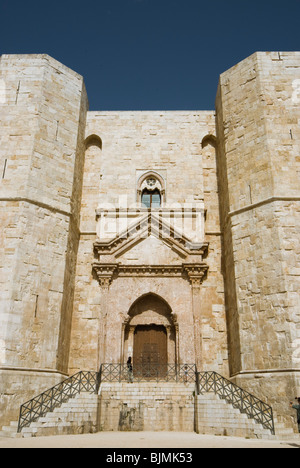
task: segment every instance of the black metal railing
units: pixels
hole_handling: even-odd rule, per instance
[[[275,430],[272,407],[268,405],[259,399],[243,389],[215,372],[198,372],[196,382],[198,394],[201,394],[205,392],[213,392],[218,395],[221,399],[225,399],[229,403],[231,403],[234,408],[238,408],[240,412],[245,414],[250,418],[261,424],[265,428],[270,430],[273,435],[275,434]]]
[[[80,372],[58,384],[23,404],[20,408],[20,412],[18,428],[18,432],[21,432],[23,428],[28,427],[33,422],[44,416],[49,412],[52,412],[54,409],[83,391],[91,393],[97,393],[100,384],[99,377],[99,372],[81,371]]]
[[[173,364],[151,364],[135,365],[132,369],[125,364],[110,364],[101,364],[100,372],[81,371],[23,404],[20,409],[18,432],[40,418],[82,392],[97,393],[102,382],[168,382],[195,383],[197,393],[213,392],[251,418],[275,434],[272,408],[268,405],[230,381],[215,372],[198,372],[195,364],[185,364],[181,365]]]
[[[127,364],[102,364],[100,370],[100,378],[101,382],[129,382],[127,383],[152,381],[159,382],[175,382],[192,383],[196,382],[196,366],[193,364],[175,365],[177,364],[152,364],[134,365],[132,369],[128,368]]]

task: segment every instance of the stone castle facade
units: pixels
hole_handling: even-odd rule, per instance
[[[254,54],[221,75],[217,92],[215,111],[90,112],[83,78],[47,55],[1,55],[0,63],[0,420],[3,424],[17,418],[20,404],[79,370],[98,370],[101,363],[125,363],[130,355],[134,363],[157,362],[197,365],[198,370],[218,372],[272,405],[282,417],[291,422],[293,414],[287,403],[300,392],[300,52]]]

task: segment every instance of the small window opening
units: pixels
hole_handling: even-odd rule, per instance
[[[39,295],[36,295],[35,308],[34,317],[37,318],[38,311],[38,307]]]
[[[7,159],[5,159],[4,164],[2,176],[2,180],[3,178],[4,180],[6,171],[7,165]]]
[[[137,198],[138,202],[142,204],[142,206],[148,208],[148,209],[155,208],[157,209],[162,207],[165,202],[165,185],[164,180],[157,172],[149,171],[141,177],[138,181],[137,186]]]
[[[153,191],[151,191],[147,189],[145,189],[142,193],[142,204],[148,208],[159,208],[161,205],[161,196],[160,192],[157,188]]]

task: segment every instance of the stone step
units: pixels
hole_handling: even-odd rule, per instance
[[[12,421],[9,426],[3,426],[0,432],[0,437],[4,437],[15,438],[20,437],[20,433],[19,435],[17,431],[18,429],[18,421]]]
[[[20,438],[22,437],[21,434],[17,433],[18,432],[7,431],[1,430],[0,433],[0,437],[7,438]]]
[[[246,413],[241,413],[239,409],[234,407],[214,393],[207,393],[196,397],[196,413],[197,411],[196,425],[197,433],[233,436],[244,436],[262,438],[271,438],[273,437],[270,430],[266,429],[254,420],[248,417]]]
[[[42,436],[68,434],[72,434],[90,432],[95,432],[96,428],[98,408],[98,395],[86,393],[81,393],[74,398],[70,399],[59,407],[55,408],[53,412],[48,412],[45,416],[41,417],[36,421],[31,423],[31,425],[22,429],[22,437]]]
[[[100,388],[100,426],[101,430],[112,430],[116,431],[121,430],[141,430],[194,431],[194,401],[195,383],[188,384],[164,382],[158,383],[156,382],[130,383],[113,383],[103,382]]]
[[[300,441],[300,434],[296,434],[293,430],[292,428],[286,427],[283,423],[279,423],[275,420],[274,419],[275,429],[275,437],[280,440],[296,440]]]
[[[9,426],[3,426],[2,430],[13,430],[17,431],[18,427],[18,421],[12,421]]]
[[[174,389],[179,392],[180,391],[187,391],[185,390],[193,391],[195,388],[195,384],[191,384],[169,383],[156,383],[150,382],[145,385],[144,383],[128,383],[108,382],[104,382],[100,384],[100,388],[115,388],[117,383],[119,390],[130,390],[137,391],[137,389],[143,390],[144,392],[156,390],[169,390],[173,391]]]
[[[135,384],[119,383],[102,383],[100,390],[100,396],[94,394],[82,393],[69,400],[23,430],[21,434],[17,434],[18,421],[2,428],[0,436],[5,437],[27,437],[94,432],[98,430],[158,430],[193,431],[196,417],[197,432],[207,434],[264,438],[270,439],[274,437],[270,432],[222,399],[213,393],[208,393],[195,396],[195,385],[162,383],[139,383]],[[276,420],[276,438],[286,440],[296,439],[297,435]],[[98,427],[99,402],[100,404],[100,427]]]

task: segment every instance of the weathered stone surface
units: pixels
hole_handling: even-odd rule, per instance
[[[134,333],[144,325],[166,327],[168,362],[195,363],[200,370],[212,370],[231,378],[274,406],[292,424],[287,402],[300,393],[300,305],[299,298],[300,258],[299,133],[300,111],[300,52],[273,52],[254,54],[221,75],[216,102],[216,111],[88,112],[88,102],[82,77],[46,55],[1,55],[0,60],[0,351],[0,418],[3,425],[16,418],[20,403],[80,369],[97,370],[103,361],[124,363],[134,350]],[[142,197],[159,194],[161,205],[150,212],[141,203]]]
[[[104,431],[170,431],[191,432],[194,430],[195,410],[194,395],[194,384],[179,384],[146,382],[148,383],[137,383],[134,385],[122,383],[102,383],[99,395],[100,402],[99,415],[99,430]]]
[[[281,413],[287,412],[287,395],[290,400],[299,392],[299,339],[300,335],[299,306],[299,276],[297,266],[300,260],[299,255],[300,202],[299,191],[299,125],[300,113],[299,100],[295,90],[300,76],[300,52],[285,53],[256,53],[221,76],[216,104],[217,114],[217,134],[219,142],[219,167],[221,194],[221,223],[224,234],[225,279],[227,296],[229,343],[231,374],[235,374],[239,383],[254,391],[259,388],[263,396],[273,404],[281,407]],[[267,376],[272,385],[266,386]]]
[[[86,108],[86,97],[82,77],[45,55],[31,56],[12,56],[2,55],[0,61],[1,78],[6,84],[6,94],[0,105],[0,164],[3,169],[0,185],[0,209],[1,231],[0,266],[0,363],[2,375],[6,375],[1,381],[1,420],[12,412],[18,415],[18,406],[41,389],[41,381],[46,387],[53,385],[53,376],[56,384],[68,369],[68,346],[75,275],[75,265],[78,240],[78,222],[79,214],[76,196],[80,188],[83,157],[82,146],[84,135]],[[36,385],[24,385],[24,369],[29,372]],[[48,384],[44,381],[48,374]],[[76,167],[80,173],[75,174]]]

